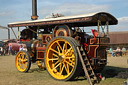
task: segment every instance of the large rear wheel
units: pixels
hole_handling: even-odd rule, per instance
[[[28,53],[25,51],[19,51],[16,56],[15,62],[17,70],[21,72],[28,72],[29,68],[30,70],[31,62],[30,57]]]
[[[45,54],[45,65],[48,72],[53,78],[58,80],[62,80],[66,81],[67,80],[71,80],[75,78],[75,77],[79,75],[79,71],[81,68],[81,66],[77,51],[76,46],[79,44],[75,44],[78,42],[74,42],[73,38],[65,37],[60,36],[58,37],[57,37],[50,41],[47,47]]]

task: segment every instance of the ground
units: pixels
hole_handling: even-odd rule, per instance
[[[0,85],[79,85],[77,84],[82,85],[89,85],[87,80],[82,77],[81,77],[74,81],[66,81],[68,82],[63,81],[59,81],[55,80],[49,76],[49,74],[44,70],[39,69],[35,63],[33,64],[32,64],[31,68],[28,73],[24,73],[18,72],[15,66],[15,56],[0,56]],[[99,84],[95,84],[98,85],[123,85],[123,82],[127,80],[125,79],[118,79],[111,76],[109,76],[105,73],[107,69],[115,69],[117,72],[128,71],[128,60],[127,62],[128,56],[124,56],[122,57],[108,57],[108,63],[104,70],[102,71],[102,75],[106,77],[106,80],[102,81],[101,80]]]

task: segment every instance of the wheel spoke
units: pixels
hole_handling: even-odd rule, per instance
[[[53,56],[57,57],[58,59],[59,57],[59,56],[53,53]]]
[[[69,74],[69,70],[67,69],[69,69],[64,62],[65,71],[66,69],[67,74]]]
[[[64,69],[64,64],[61,70],[60,75],[61,75]]]
[[[17,65],[21,64],[21,61],[16,62],[19,64]]]
[[[58,54],[60,53],[55,50],[51,48],[50,49],[50,50]]]
[[[24,59],[24,54],[20,55],[22,56],[22,59]]]
[[[21,67],[21,63],[18,63],[18,66]]]
[[[24,59],[27,59],[27,56],[25,56]]]
[[[67,50],[67,43],[65,43],[65,50]]]
[[[23,69],[22,64],[21,62],[20,67],[22,69]]]
[[[69,65],[67,63],[67,71],[69,74]]]
[[[72,65],[73,64],[74,66],[74,62],[73,61],[69,59],[69,63],[70,61]]]
[[[27,67],[28,62],[24,63],[26,64]]]
[[[28,60],[29,59],[24,59],[24,62],[27,62]]]
[[[24,64],[24,68],[28,67],[26,66],[28,65]]]
[[[64,53],[65,49],[64,50],[65,46],[65,42],[63,45],[63,48],[62,53]]]
[[[61,62],[59,72],[62,70],[62,64]]]
[[[67,52],[67,43],[65,42],[63,46],[63,51],[66,50]]]
[[[49,59],[49,61],[59,60],[59,58],[51,58],[53,59]]]
[[[23,61],[25,59],[25,55],[23,55]]]
[[[57,48],[60,54],[60,50],[58,46],[57,47]]]
[[[22,54],[19,55],[22,60]]]
[[[54,65],[54,66],[60,62],[59,59]]]
[[[67,59],[75,59],[75,57],[73,56],[71,57],[64,57]]]
[[[71,48],[69,49],[68,50],[65,54],[65,56],[73,49]]]
[[[57,40],[56,42],[61,50],[62,51],[63,50],[61,46]]]
[[[19,60],[20,61],[21,61],[21,57],[17,59]]]
[[[18,58],[21,58],[21,55],[18,55]]]
[[[73,67],[75,66],[70,63],[66,61],[65,60],[66,63]]]
[[[52,70],[53,71],[62,63],[59,63],[59,64],[55,66]]]

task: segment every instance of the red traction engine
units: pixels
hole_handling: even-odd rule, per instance
[[[101,12],[99,13],[95,13],[82,15],[65,17],[53,18],[48,19],[44,19],[29,21],[13,23],[11,23],[7,26],[12,27],[26,27],[26,30],[30,30],[29,34],[27,36],[27,33],[23,32],[22,36],[22,40],[20,43],[26,44],[27,50],[28,51],[19,51],[16,56],[16,60],[15,60],[18,71],[23,72],[28,72],[31,66],[31,62],[32,63],[38,62],[37,63],[40,68],[46,68],[47,72],[55,79],[60,80],[71,80],[75,78],[84,71],[83,70],[79,56],[80,56],[79,52],[77,48],[81,46],[83,48],[86,55],[82,56],[83,60],[87,58],[89,62],[95,73],[96,72],[101,72],[107,63],[107,58],[106,49],[110,41],[109,37],[108,36],[109,34],[108,29],[109,25],[113,25],[117,24],[117,19],[110,14],[105,12]],[[92,30],[92,35],[86,34],[88,33],[84,31],[89,31],[86,29],[90,27],[87,26],[97,26],[97,30]],[[30,39],[23,39],[24,33],[25,33],[25,35]],[[106,30],[105,32],[105,28],[106,26]]]

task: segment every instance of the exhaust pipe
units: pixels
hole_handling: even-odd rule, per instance
[[[32,14],[31,19],[33,20],[37,20],[38,19],[37,10],[37,0],[32,0]]]

